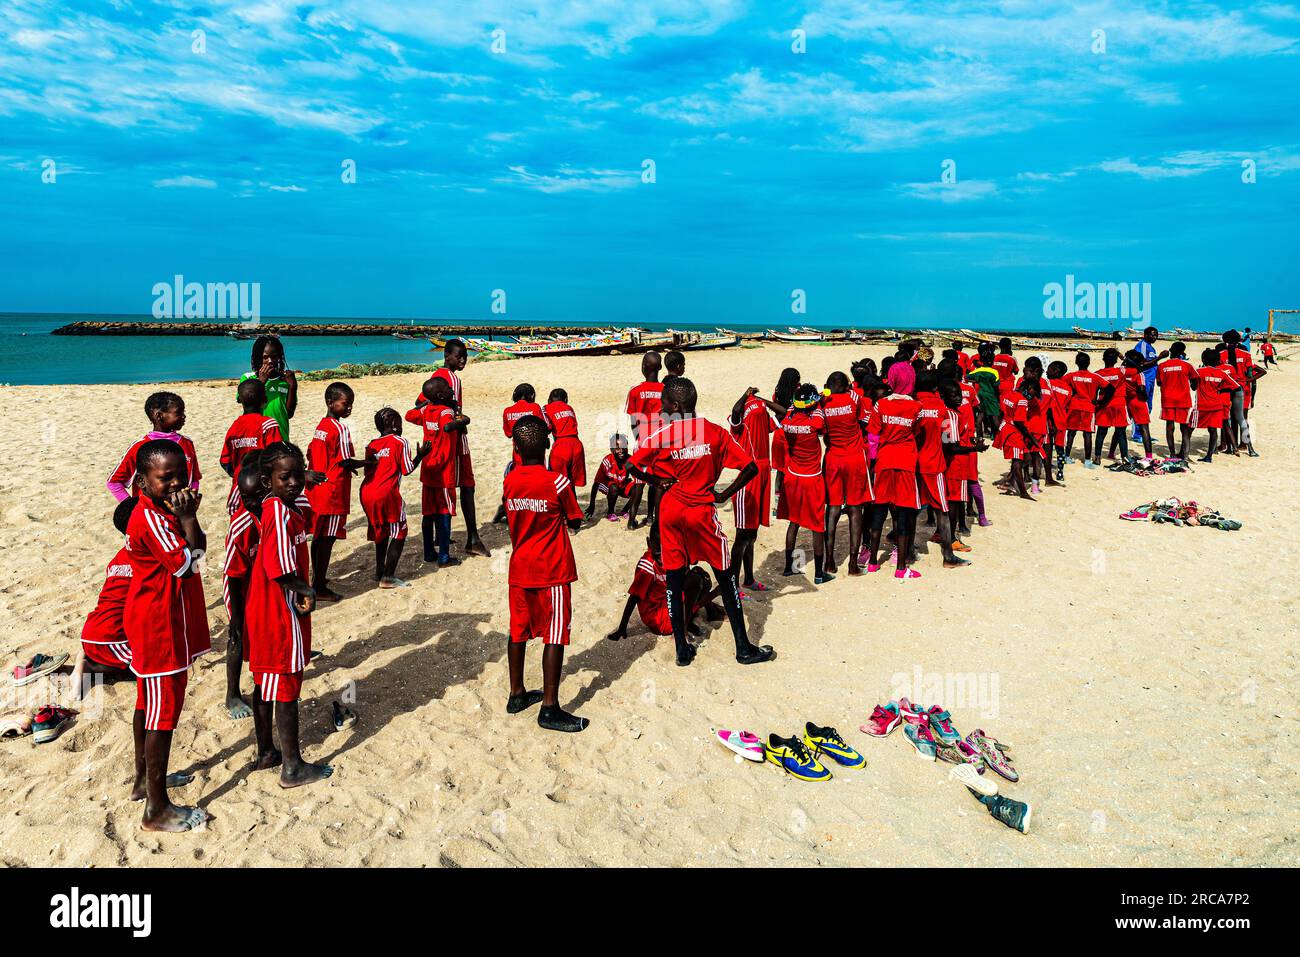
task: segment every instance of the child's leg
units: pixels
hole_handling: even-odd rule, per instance
[[[460,493],[462,512],[465,520],[467,535],[465,548],[466,554],[477,552],[485,556],[488,552],[479,535],[476,516],[475,493],[475,488],[471,486],[461,488]]]
[[[1179,450],[1175,443],[1175,423],[1171,420],[1165,421],[1168,455],[1173,458],[1179,454]]]
[[[283,760],[279,750],[274,747],[272,726],[273,712],[273,705],[262,697],[260,686],[255,681],[252,707],[254,720],[255,740],[257,751],[254,770],[262,770],[279,766]]]
[[[915,545],[915,538],[918,510],[913,508],[895,507],[895,526],[899,529],[896,569],[904,572],[911,560]]]
[[[720,596],[733,633],[735,644],[737,661],[746,664],[757,663],[769,660],[775,655],[770,648],[755,646],[748,639],[746,625],[739,598],[739,589],[735,576],[727,569],[714,569],[714,574],[720,589]]]
[[[1086,460],[1092,458],[1093,440],[1093,434],[1090,430],[1083,433],[1084,449],[1084,456]]]
[[[438,557],[438,515],[423,515],[422,519],[421,528],[424,562],[429,563],[437,561]]]
[[[783,573],[784,576],[788,577],[796,574],[793,565],[795,547],[797,542],[798,526],[792,522],[788,524],[785,539],[785,550],[784,554],[785,562]]]
[[[952,547],[954,539],[951,511],[937,511],[936,532],[940,540],[944,567],[960,567],[970,564],[970,562],[957,556]]]
[[[978,479],[969,481],[968,486],[971,497],[975,505],[979,524],[983,527],[989,524],[986,514],[984,496],[982,486]]]
[[[834,578],[833,570],[827,568],[827,554],[826,543],[827,533],[818,531],[812,531],[814,558],[814,580],[815,584],[821,584]]]
[[[383,573],[383,581],[392,582],[396,580],[396,571],[404,546],[404,539],[389,539],[386,552]]]
[[[826,516],[826,528],[823,546],[824,551],[823,566],[827,572],[834,573],[836,569],[836,564],[834,556],[835,550],[835,531],[842,511],[843,505],[832,505],[827,507]],[[816,541],[813,553],[816,555]],[[822,574],[818,571],[818,577]],[[816,532],[813,537],[816,539]]]
[[[757,532],[756,528],[750,536],[743,553],[743,564],[746,587],[752,587],[756,584],[756,580],[754,576],[754,553],[756,544]]]
[[[1075,438],[1077,434],[1077,430],[1067,430],[1066,437],[1066,442],[1064,452],[1064,456],[1068,458],[1071,454]]]
[[[638,527],[638,523],[636,518],[637,514],[643,494],[644,485],[640,484],[635,484],[629,497],[629,502],[627,511],[629,520],[628,529],[634,529]]]
[[[954,538],[959,538],[960,535],[970,534],[970,529],[967,523],[966,512],[966,501],[948,502],[950,510],[953,514],[954,530]]]
[[[868,570],[874,570],[879,568],[879,557],[880,543],[883,530],[883,526],[889,507],[878,502],[874,507],[868,533]]]
[[[146,774],[145,741],[146,736],[145,725],[145,714],[143,709],[136,709],[133,716],[133,733],[135,776],[133,786],[130,797],[132,801],[142,800],[146,795]]]
[[[334,536],[321,535],[312,537],[310,549],[313,574],[313,588],[317,591],[318,596],[341,597],[328,588],[328,570],[332,555],[332,549],[336,540]]]
[[[1129,453],[1128,442],[1128,435],[1126,427],[1116,427],[1114,430],[1114,437],[1112,440],[1112,449],[1116,442],[1119,446],[1121,459],[1127,459]]]
[[[848,574],[853,575],[861,574],[858,559],[862,536],[863,506],[849,506],[849,543]]]
[[[229,624],[225,667],[226,675],[226,695],[225,704],[232,719],[245,719],[253,713],[240,693],[240,684],[243,656],[243,647],[242,622],[236,622],[232,620]]]
[[[618,497],[618,493],[615,488],[611,488],[606,497],[607,511],[607,517],[612,516],[615,512]]]
[[[677,662],[681,666],[689,665],[695,656],[695,650],[686,639],[685,581],[687,568],[666,569],[666,597],[675,645]]]
[[[1023,463],[1019,460],[1013,460],[1011,464],[1012,486],[1014,491],[1018,493],[1021,498],[1033,500],[1026,487],[1024,474]],[[1098,446],[1100,449],[1100,442]]]
[[[731,553],[731,566],[733,573],[739,575],[743,564],[744,570],[744,582],[746,587],[754,586],[753,567],[753,546],[757,536],[757,529],[737,529]]]
[[[375,572],[375,581],[382,581],[386,564],[386,557],[388,542],[386,538],[375,541],[375,557],[376,561]]]
[[[589,725],[588,719],[578,717],[563,710],[558,704],[558,690],[562,672],[565,646],[558,644],[545,644],[542,661],[543,673],[543,703],[539,712],[538,725],[546,729],[567,732],[579,732]]]
[[[1096,431],[1096,437],[1094,445],[1095,449],[1095,456],[1090,454],[1089,457],[1092,457],[1095,464],[1099,465],[1102,457],[1105,443],[1105,438],[1109,427],[1099,427]]]
[[[435,515],[436,541],[436,553],[437,561],[442,565],[459,564],[459,560],[453,559],[450,554],[452,516],[448,514]]]
[[[1149,424],[1147,425],[1139,425],[1138,427],[1143,445],[1144,453],[1145,457],[1149,459],[1153,457],[1153,443]]]
[[[299,731],[299,706],[296,700],[291,702],[276,702],[274,710],[276,725],[279,734],[283,759],[280,781],[281,788],[296,787],[328,778],[333,773],[333,766],[326,764],[305,763],[300,752]]]
[[[1208,428],[1208,439],[1205,456],[1199,460],[1208,463],[1212,461],[1213,454],[1217,447],[1218,443],[1218,434],[1219,430],[1216,428]]]

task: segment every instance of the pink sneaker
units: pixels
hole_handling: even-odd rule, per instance
[[[910,724],[928,724],[929,718],[927,710],[923,706],[915,705],[904,696],[897,703],[901,719]]]
[[[738,731],[722,729],[715,731],[715,736],[721,744],[742,757],[750,761],[761,762],[765,760],[764,747],[762,741],[752,733],[744,730]]]
[[[896,569],[894,575],[896,579],[901,580],[918,579],[922,577],[921,573],[913,569]]]
[[[860,730],[869,735],[882,738],[888,735],[902,723],[902,717],[898,703],[892,701],[884,706],[876,705],[866,724],[860,725]]]

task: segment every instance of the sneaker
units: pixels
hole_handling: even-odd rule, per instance
[[[862,754],[847,744],[833,727],[819,727],[808,721],[803,741],[816,755],[828,755],[840,765],[851,768],[860,768],[865,766],[866,760]]]
[[[1003,824],[1022,833],[1028,834],[1032,815],[1032,808],[1029,804],[998,795],[984,796],[972,790],[978,800],[988,808],[990,815]]]
[[[996,781],[982,777],[979,769],[971,764],[963,762],[951,769],[948,779],[957,781],[970,789],[986,797],[997,795],[998,789]]]
[[[47,705],[40,708],[35,714],[32,726],[34,743],[38,744],[45,743],[55,740],[71,722],[78,712],[74,710]]]
[[[932,761],[936,759],[938,744],[927,724],[908,724],[904,727],[904,734],[917,752],[917,756],[925,760]]]
[[[896,703],[902,720],[911,724],[928,723],[928,712],[923,706],[915,705],[904,696]],[[891,701],[891,705],[896,704]]]
[[[60,668],[69,658],[68,653],[62,653],[52,656],[38,653],[24,664],[16,666],[12,672],[12,682],[14,686],[21,687],[36,681]]]
[[[764,748],[760,738],[752,733],[744,730],[738,731],[723,729],[715,730],[716,739],[724,746],[747,760],[761,763],[764,759]]]
[[[1010,781],[1015,782],[1019,781],[1019,774],[1012,766],[1001,749],[994,744],[984,733],[982,729],[977,729],[966,737],[966,743],[979,753],[982,760],[991,768],[1000,775]]]
[[[782,738],[773,733],[769,737],[769,745],[764,749],[767,760],[799,779],[807,781],[827,781],[833,776],[830,770],[820,763],[806,745],[797,738]]]
[[[985,516],[980,516],[978,519],[978,525],[981,527],[989,527],[993,525],[992,521]]]
[[[929,719],[929,726],[937,738],[945,744],[954,745],[961,739],[961,735],[956,730],[951,721],[951,714],[937,705],[930,708],[928,713]]]
[[[859,726],[862,732],[875,737],[886,737],[902,723],[902,719],[897,702],[892,701],[884,706],[876,705],[866,724]]]

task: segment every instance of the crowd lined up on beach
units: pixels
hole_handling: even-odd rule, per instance
[[[743,601],[773,586],[754,577],[755,547],[762,528],[785,521],[784,575],[804,575],[798,539],[811,535],[814,584],[884,572],[903,582],[921,577],[916,536],[923,520],[947,570],[969,566],[971,525],[990,526],[979,455],[992,444],[1009,467],[991,485],[1027,500],[1064,481],[1066,464],[1098,469],[1106,457],[1140,466],[1155,460],[1154,399],[1170,460],[1186,461],[1198,431],[1206,433],[1200,461],[1255,451],[1249,414],[1265,371],[1232,329],[1194,365],[1181,341],[1157,353],[1158,332],[1149,328],[1133,349],[1106,349],[1098,369],[1082,351],[1070,371],[1064,362],[1014,356],[1009,340],[943,350],[907,340],[881,362],[866,357],[817,384],[786,368],[770,393],[747,387],[718,422],[701,415],[682,352],[646,353],[623,407],[629,431],[613,435],[591,481],[585,511],[577,496],[589,482],[576,412],[559,386],[539,405],[533,385],[520,383],[502,414],[502,438],[512,451],[494,521],[507,523],[511,544],[508,574],[510,714],[539,706],[537,724],[552,731],[580,732],[588,722],[560,707],[559,688],[572,622],[571,585],[579,576],[569,535],[592,521],[646,528],[648,537],[609,640],[626,638],[634,612],[651,635],[672,636],[678,666],[693,663],[700,620],[729,623],[739,664],[768,663],[777,652],[749,639]],[[278,768],[282,787],[296,787],[329,777],[332,767],[306,761],[300,751],[298,702],[313,653],[311,622],[318,605],[344,600],[328,578],[334,544],[347,536],[356,474],[379,589],[410,587],[399,575],[409,523],[400,480],[419,469],[422,561],[447,570],[489,552],[479,535],[469,419],[460,376],[469,358],[463,342],[448,340],[443,361],[405,412],[385,407],[374,416],[375,436],[358,453],[349,424],[355,393],[342,381],[324,388],[324,413],[304,450],[288,440],[300,393],[279,339],[264,336],[253,344],[251,368],[236,387],[242,412],[229,427],[217,462],[232,484],[222,492],[227,522],[221,579],[227,619],[226,706],[232,718],[253,718],[256,769]],[[167,769],[192,663],[212,648],[199,560],[210,547],[199,517],[202,458],[185,434],[185,402],[173,392],[156,392],[145,403],[151,429],[128,449],[106,483],[118,504],[112,520],[126,541],[108,563],[105,584],[84,626],[70,684],[75,695],[95,677],[136,682],[134,799],[143,801],[146,829],[180,831],[202,824],[202,810],[172,804],[166,789],[185,782]],[[69,656],[38,654],[13,672],[18,684],[64,669]],[[524,684],[525,651],[532,638],[542,643],[542,689]],[[51,706],[36,720],[54,732],[75,712]],[[452,554],[452,525],[459,511],[467,530],[458,558]],[[717,507],[731,502],[735,533],[725,531]],[[239,687],[245,662],[254,682],[248,698]],[[339,728],[356,718],[335,704]],[[840,550],[840,518],[847,519],[846,549]]]

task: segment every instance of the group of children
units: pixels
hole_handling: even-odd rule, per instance
[[[838,519],[848,516],[848,575],[877,572],[888,542],[896,579],[913,579],[918,517],[928,508],[946,568],[967,566],[967,509],[987,526],[978,459],[988,437],[1010,463],[1007,492],[1030,498],[1040,480],[1057,485],[1082,433],[1086,468],[1099,465],[1108,431],[1125,455],[1130,424],[1151,456],[1151,380],[1158,386],[1170,453],[1187,457],[1194,429],[1208,431],[1207,454],[1253,450],[1248,416],[1260,370],[1232,331],[1193,368],[1181,342],[1153,357],[1107,349],[1099,370],[1080,352],[1074,373],[1031,355],[1021,368],[1007,340],[966,353],[958,341],[940,359],[907,343],[878,367],[868,358],[830,375],[820,389],[786,368],[769,399],[749,387],[733,404],[725,427],[697,414],[697,394],[680,353],[647,353],[624,407],[635,443],[616,433],[596,473],[584,517],[576,492],[588,483],[576,414],[564,389],[553,389],[542,407],[531,384],[519,384],[501,420],[511,448],[498,518],[507,522],[512,546],[508,575],[510,714],[541,704],[537,724],[556,731],[581,731],[588,722],[560,708],[558,690],[573,614],[571,587],[578,575],[570,538],[605,496],[607,519],[635,518],[646,489],[648,537],[612,640],[624,638],[634,611],[653,634],[673,637],[678,665],[692,663],[698,616],[729,623],[740,663],[770,662],[776,652],[749,641],[742,606],[746,591],[766,590],[754,575],[754,548],[760,527],[787,520],[784,574],[797,575],[799,530],[811,532],[816,584],[835,578]],[[357,457],[348,425],[355,395],[340,381],[324,389],[325,410],[305,453],[281,436],[288,424],[266,414],[267,391],[262,377],[245,377],[236,390],[241,411],[227,431],[218,462],[232,481],[224,500],[229,521],[222,572],[227,617],[226,704],[232,717],[254,717],[256,769],[279,767],[281,786],[294,787],[330,776],[332,768],[302,759],[297,703],[312,650],[311,616],[318,602],[341,600],[327,580],[333,544],[345,536],[356,472],[380,588],[404,587],[396,573],[408,527],[400,480],[419,468],[424,560],[443,568],[461,563],[450,554],[451,522],[459,501],[467,519],[465,554],[487,554],[472,519],[474,481],[458,374],[467,360],[463,344],[450,340],[443,368],[432,375],[408,413],[384,408],[375,415],[376,436]],[[134,798],[145,801],[145,828],[186,831],[203,821],[201,810],[173,805],[166,791],[187,779],[167,772],[171,738],[181,712],[190,664],[211,647],[200,568],[208,540],[197,519],[202,475],[179,395],[158,391],[145,402],[151,430],[129,448],[107,482],[118,503],[113,522],[126,541],[109,562],[98,603],[86,620],[72,682],[79,689],[86,675],[136,680]],[[525,648],[534,637],[543,642],[543,688],[529,691],[523,681]],[[735,541],[728,542],[716,506],[733,502]],[[251,702],[239,692],[244,662],[254,678]],[[406,421],[422,430],[416,447],[401,435]],[[727,469],[736,475],[722,490],[716,486]]]

